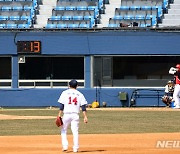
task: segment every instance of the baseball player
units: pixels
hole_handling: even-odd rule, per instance
[[[88,121],[86,110],[87,101],[86,100],[83,94],[76,89],[78,85],[78,82],[75,80],[71,80],[69,83],[69,88],[61,93],[60,97],[59,97],[58,101],[60,104],[60,109],[58,115],[60,118],[63,114],[62,122],[63,120],[63,124],[61,128],[61,132],[62,146],[62,151],[67,151],[68,149],[67,130],[69,125],[71,125],[71,129],[73,136],[73,152],[78,152],[79,146],[79,140],[78,136],[79,132],[78,133],[79,127],[79,116],[80,108],[81,106],[84,118],[84,123],[87,123]]]
[[[165,93],[163,97],[162,96],[162,101],[165,103],[167,107],[171,107],[170,106],[173,100],[174,86],[174,82],[175,81],[171,80],[169,81],[168,81],[165,87]]]
[[[173,98],[175,102],[174,103],[175,107],[173,107],[179,109],[180,107],[180,64],[178,64],[177,63],[176,68],[172,67],[170,68],[169,73],[169,74],[173,74],[175,79],[175,86],[173,96]]]

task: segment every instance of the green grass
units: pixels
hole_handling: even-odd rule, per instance
[[[174,111],[176,112],[170,111],[107,111],[90,110],[88,113],[88,124],[83,124],[82,112],[80,115],[80,128],[79,130],[80,134],[110,134],[131,133],[152,133],[175,132],[180,132],[180,112]],[[35,120],[0,120],[0,136],[15,135],[54,135],[59,134],[59,128],[56,127],[55,123],[55,119]],[[58,109],[50,110],[17,110],[0,110],[0,114],[18,115],[35,116],[56,116],[58,112]]]

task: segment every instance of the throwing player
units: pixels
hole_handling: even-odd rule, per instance
[[[58,101],[60,104],[60,109],[58,115],[60,117],[63,115],[62,121],[63,119],[63,124],[61,130],[62,148],[63,148],[62,151],[67,151],[68,149],[67,130],[69,126],[70,125],[71,125],[71,129],[73,136],[73,152],[78,152],[79,146],[79,131],[78,133],[79,127],[79,116],[80,108],[81,106],[84,118],[84,123],[87,123],[88,121],[86,110],[87,101],[86,100],[83,94],[76,89],[78,85],[78,82],[75,80],[71,80],[69,83],[69,89],[66,90],[62,92],[58,100]]]
[[[173,108],[178,108],[179,110],[180,106],[180,64],[178,64],[177,63],[176,68],[172,67],[170,68],[169,73],[169,74],[173,74],[175,78],[175,86],[173,96],[173,98],[175,102],[174,105],[176,106]]]

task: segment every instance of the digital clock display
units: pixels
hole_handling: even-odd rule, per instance
[[[17,53],[26,53],[33,54],[37,54],[41,53],[41,41],[17,41]]]

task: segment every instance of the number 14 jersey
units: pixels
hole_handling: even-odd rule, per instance
[[[68,114],[69,113],[79,113],[80,111],[80,106],[88,104],[87,103],[87,102],[83,94],[77,90],[75,89],[68,89],[64,91],[63,91],[58,100],[58,102],[63,104],[64,105],[64,109],[63,112]]]

